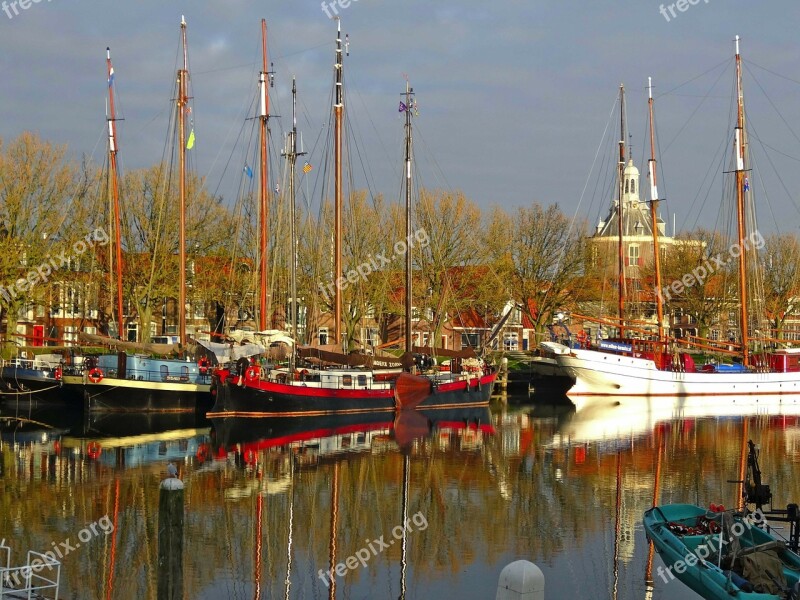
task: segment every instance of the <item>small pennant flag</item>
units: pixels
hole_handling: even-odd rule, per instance
[[[745,177],[744,182],[744,191],[748,191],[750,189],[749,178]]]
[[[190,150],[193,148],[195,141],[195,134],[193,129],[192,129],[188,138],[186,145],[186,149]]]
[[[400,100],[398,112],[405,112],[409,108],[401,101]]]
[[[308,162],[305,162],[303,168],[303,172],[307,174],[308,173],[313,169],[312,165]]]
[[[253,178],[253,172],[251,168],[247,165],[245,165],[244,169],[244,173],[251,179]]]
[[[108,79],[108,84],[110,88],[113,85],[115,76],[113,67],[111,67],[110,72]]]
[[[280,187],[278,183],[276,183],[275,188],[275,193],[278,194],[280,193]]]

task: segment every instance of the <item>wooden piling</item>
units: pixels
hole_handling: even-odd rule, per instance
[[[183,581],[182,560],[184,513],[184,484],[177,476],[174,465],[170,464],[170,477],[163,480],[160,486],[159,508],[158,561],[158,600],[183,600]]]

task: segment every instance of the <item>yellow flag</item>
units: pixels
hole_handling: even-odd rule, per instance
[[[186,148],[190,150],[191,149],[193,148],[195,141],[195,136],[193,128],[190,133],[189,137],[187,141]]]

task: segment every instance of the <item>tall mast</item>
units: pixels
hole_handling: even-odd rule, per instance
[[[335,66],[335,87],[334,112],[335,121],[334,130],[334,149],[335,153],[334,184],[334,247],[334,281],[335,285],[334,318],[334,337],[336,346],[341,343],[342,302],[340,280],[342,276],[342,129],[342,121],[344,105],[343,94],[343,62],[341,32],[341,24],[337,16],[337,32]]]
[[[107,119],[109,136],[109,164],[111,180],[111,186],[113,201],[115,244],[116,284],[116,303],[117,313],[118,339],[122,339],[123,331],[123,299],[122,276],[122,255],[121,244],[119,190],[118,179],[117,157],[118,147],[116,137],[116,120],[114,96],[114,73],[110,53],[110,48],[107,48],[107,72],[108,78],[109,112]]]
[[[287,138],[284,154],[288,160],[290,172],[289,180],[290,216],[290,236],[291,250],[290,254],[291,260],[290,266],[291,324],[291,333],[293,338],[297,339],[298,320],[297,315],[297,297],[296,278],[297,256],[296,211],[295,168],[297,157],[307,154],[303,151],[298,152],[297,143],[296,100],[296,83],[293,77],[292,88],[292,129]],[[290,370],[294,368],[294,353],[291,357]]]
[[[737,92],[737,125],[735,131],[736,172],[736,191],[738,226],[738,240],[740,252],[739,261],[739,280],[741,335],[743,366],[750,365],[747,292],[746,276],[747,268],[747,249],[744,242],[746,230],[745,215],[745,189],[746,185],[745,166],[746,139],[745,134],[744,104],[742,83],[741,60],[739,48],[739,37],[737,34],[735,41],[736,78]]]
[[[181,39],[183,54],[183,66],[178,72],[178,96],[177,100],[178,110],[179,138],[179,174],[180,212],[179,235],[179,294],[178,305],[179,327],[179,341],[182,347],[185,343],[186,329],[186,316],[185,312],[186,296],[186,275],[185,271],[186,255],[185,222],[186,198],[186,148],[187,142],[185,132],[185,114],[188,101],[187,85],[188,75],[188,60],[185,18],[182,15],[181,26]]]
[[[269,108],[268,79],[271,81],[270,74],[267,69],[267,32],[266,19],[261,19],[262,39],[262,70],[259,76],[260,116],[260,168],[259,191],[259,234],[260,238],[259,251],[260,262],[259,267],[259,330],[263,331],[268,328],[269,312],[267,297],[268,297],[267,272],[268,268],[267,255],[268,183],[268,130]]]
[[[406,240],[410,240],[412,233],[412,172],[411,168],[412,162],[412,129],[411,118],[412,104],[414,100],[414,93],[407,79],[406,81],[405,100],[404,108],[405,116],[405,194]],[[405,255],[405,352],[412,352],[412,254],[409,247]]]
[[[651,224],[653,239],[655,278],[655,291],[657,314],[658,337],[659,341],[664,341],[663,316],[663,300],[661,294],[661,282],[659,236],[657,225],[656,210],[659,200],[658,196],[657,183],[655,150],[654,131],[654,103],[652,95],[652,79],[648,76],[648,105],[649,109],[651,157],[649,161],[650,201]]]
[[[623,238],[624,233],[623,218],[623,194],[625,161],[626,157],[625,144],[625,98],[624,85],[620,84],[620,118],[621,134],[619,144],[618,185],[618,203],[617,207],[618,217],[618,302],[619,336],[624,338],[624,315],[625,293],[624,249]]]

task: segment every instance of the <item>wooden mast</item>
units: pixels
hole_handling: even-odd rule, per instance
[[[297,143],[296,100],[296,82],[293,77],[292,86],[292,130],[288,134],[284,156],[288,159],[290,172],[289,177],[290,227],[290,241],[292,248],[290,254],[290,278],[291,334],[293,338],[297,339],[298,320],[297,315],[297,295],[296,276],[297,260],[296,205],[295,170],[297,156],[305,155],[305,152],[298,152]],[[290,356],[290,370],[293,370],[295,357],[294,352]]]
[[[623,200],[624,178],[625,160],[626,156],[625,147],[625,115],[624,92],[624,85],[620,84],[620,115],[621,135],[619,143],[618,186],[618,204],[617,208],[618,226],[618,300],[619,338],[624,338],[625,271],[624,266],[624,250],[623,237],[624,233],[623,218]]]
[[[269,98],[267,82],[270,74],[267,69],[267,32],[266,19],[261,19],[262,39],[262,70],[259,76],[260,116],[260,167],[259,190],[259,255],[260,259],[259,268],[259,330],[263,331],[268,328],[269,318],[267,273],[268,267],[267,256],[268,182],[268,136]]]
[[[745,193],[746,189],[745,163],[746,141],[745,135],[744,104],[742,84],[741,59],[739,48],[739,35],[735,39],[735,51],[737,98],[737,123],[735,131],[736,172],[736,195],[738,224],[739,264],[739,282],[742,359],[745,367],[750,365],[749,340],[747,284],[746,280],[747,268],[747,248],[745,244],[746,223],[745,218]]]
[[[651,229],[652,227],[655,276],[655,292],[657,313],[658,341],[664,341],[664,322],[661,275],[659,233],[657,226],[656,209],[659,200],[658,196],[656,166],[654,132],[654,113],[652,91],[652,79],[648,76],[648,105],[649,109],[651,157],[649,161],[650,201]]]
[[[109,143],[109,164],[113,202],[114,221],[115,243],[114,251],[116,268],[116,300],[118,333],[117,338],[121,340],[123,335],[123,303],[122,270],[121,228],[118,176],[117,157],[118,147],[116,136],[116,120],[114,96],[114,72],[110,55],[110,48],[107,47],[107,64],[109,107],[108,123]]]
[[[342,311],[342,291],[339,283],[342,277],[342,206],[343,202],[342,193],[342,125],[344,105],[343,92],[343,59],[340,21],[337,16],[337,31],[335,65],[334,132],[334,242],[334,285],[335,289],[334,310],[334,342],[338,347],[342,342],[341,333]]]
[[[187,85],[188,75],[188,62],[185,19],[182,15],[181,26],[181,38],[183,54],[183,66],[178,72],[178,96],[177,100],[178,110],[179,140],[179,178],[180,208],[179,237],[179,293],[178,306],[179,328],[179,342],[182,347],[185,343],[186,325],[185,305],[186,301],[186,275],[185,271],[186,253],[185,224],[186,196],[186,148],[187,142],[185,132],[185,114],[188,101]]]
[[[405,228],[406,240],[410,240],[412,235],[412,144],[412,134],[411,113],[414,93],[407,78],[406,83],[404,111],[405,115],[405,210],[406,224]],[[408,247],[405,256],[405,320],[404,324],[405,352],[411,353],[413,348],[412,339],[412,253]]]

